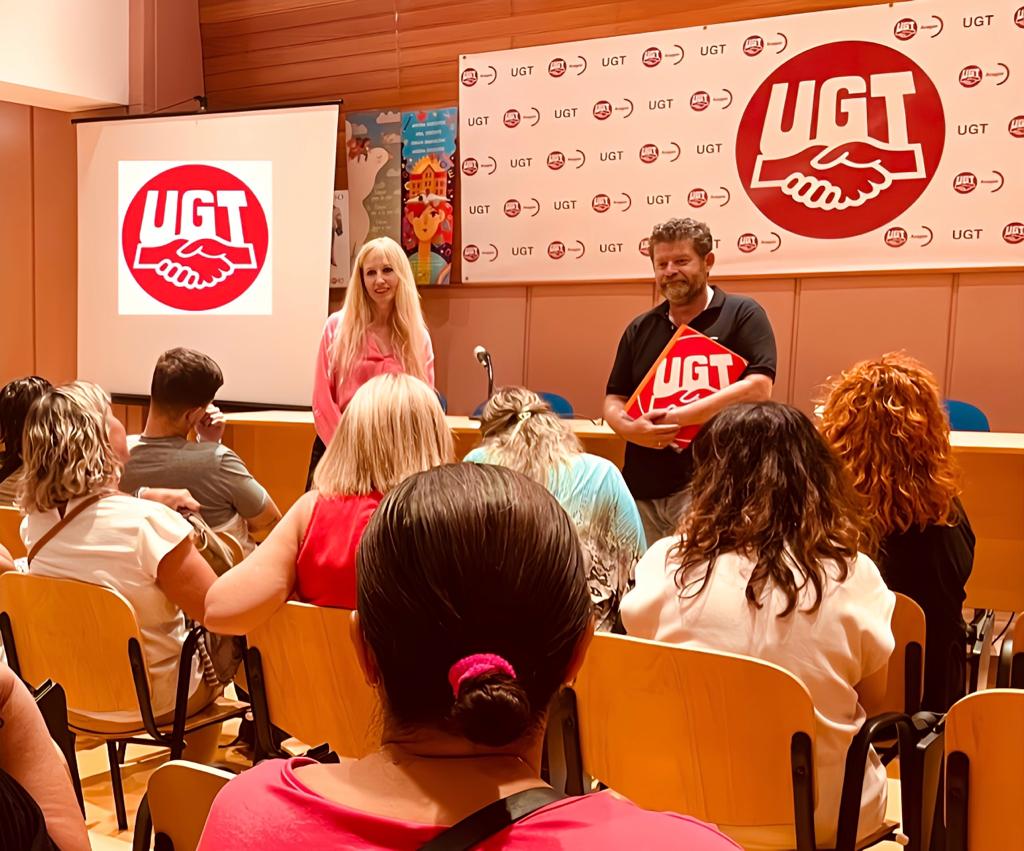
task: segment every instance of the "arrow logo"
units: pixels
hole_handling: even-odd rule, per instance
[[[568,157],[566,158],[568,162],[579,163],[575,167],[577,170],[583,167],[586,161],[585,153],[582,150],[576,149],[576,153],[580,155],[577,157]]]
[[[524,204],[523,207],[524,210],[532,210],[531,217],[535,217],[539,214],[540,210],[540,206],[539,201],[535,198],[531,198],[532,204]]]
[[[761,245],[775,246],[771,248],[769,253],[773,253],[779,249],[782,243],[781,236],[776,232],[770,232],[772,239],[765,239],[761,240]]]
[[[588,66],[585,57],[580,55],[577,59],[581,60],[577,63],[570,63],[568,67],[572,69],[579,69],[577,72],[577,76],[579,76],[586,72]]]
[[[622,212],[628,211],[631,207],[632,203],[631,198],[627,193],[622,193],[623,199],[625,200],[617,200],[612,203],[619,205],[625,205]]]
[[[710,197],[711,200],[720,200],[723,202],[719,205],[722,207],[726,206],[731,200],[731,194],[725,186],[720,187],[723,194],[712,194]]]
[[[925,247],[931,244],[933,240],[933,232],[928,226],[922,226],[922,229],[927,233],[919,234],[912,234],[910,238],[920,242],[920,247]]]
[[[576,245],[577,247],[570,248],[567,250],[576,253],[577,259],[581,259],[585,254],[585,245],[581,241],[577,240]]]
[[[489,257],[489,262],[494,262],[497,258],[499,254],[497,246],[492,243],[489,246],[489,250],[482,250],[481,254]]]
[[[944,22],[942,18],[938,16],[932,15],[932,20],[937,21],[937,23],[933,24],[921,25],[920,30],[935,30],[935,32],[930,35],[930,38],[935,38],[943,32],[944,28]]]
[[[995,185],[995,188],[990,191],[994,193],[1000,191],[1003,187],[1005,179],[1001,172],[993,170],[993,172],[997,179],[982,180],[978,181],[980,185]]]
[[[780,47],[775,53],[780,54],[786,50],[788,46],[788,40],[784,33],[777,33],[777,35],[782,41],[768,41],[766,45],[773,47]]]
[[[720,103],[724,102],[725,104],[721,109],[726,109],[730,107],[733,101],[733,96],[730,90],[726,89],[721,90],[725,93],[725,97],[717,97],[712,99],[715,103]]]

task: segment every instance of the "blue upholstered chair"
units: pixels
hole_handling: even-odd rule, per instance
[[[949,418],[951,430],[964,431],[986,432],[990,431],[990,426],[986,416],[981,409],[969,403],[957,400],[948,399],[943,402]]]

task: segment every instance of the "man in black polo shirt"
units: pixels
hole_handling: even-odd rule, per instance
[[[637,503],[649,543],[675,533],[685,499],[683,492],[693,475],[691,449],[679,451],[670,444],[681,426],[705,422],[729,404],[769,400],[776,372],[777,355],[773,332],[764,310],[750,297],[729,294],[708,284],[708,274],[714,263],[712,236],[707,225],[688,218],[674,218],[655,226],[649,244],[656,283],[666,300],[632,321],[622,336],[607,385],[603,416],[613,430],[627,441],[623,475]],[[680,325],[688,325],[746,359],[748,366],[738,381],[704,399],[671,411],[652,411],[635,420],[625,413],[625,406]]]

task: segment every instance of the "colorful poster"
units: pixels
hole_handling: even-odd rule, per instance
[[[915,269],[1018,267],[1024,264],[1024,11],[1022,0],[993,0],[967,4],[950,0],[920,0],[807,13],[463,56],[460,63],[460,132],[462,276],[465,281],[632,280],[651,276],[647,239],[654,224],[677,215],[707,221],[715,239],[716,273],[729,276]]]
[[[398,242],[401,238],[400,210],[401,206],[401,114],[396,111],[349,113],[346,117],[346,140],[351,231],[350,236],[350,250],[353,257],[368,239],[387,236]]]
[[[330,283],[331,288],[343,288],[347,286],[351,267],[350,232],[351,226],[349,220],[349,192],[345,190],[335,190],[334,195],[332,226],[332,237]]]
[[[402,243],[408,254],[418,285],[442,285],[450,283],[454,222],[455,161],[458,109],[450,108],[404,112],[402,118]]]
[[[654,410],[669,410],[687,405],[705,398],[737,381],[748,364],[743,358],[710,338],[686,326],[681,326],[656,361],[626,406],[626,413],[635,419]],[[700,429],[700,424],[681,427],[674,441],[675,446],[684,448],[690,444]]]

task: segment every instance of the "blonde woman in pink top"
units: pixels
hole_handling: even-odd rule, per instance
[[[357,389],[369,379],[382,374],[408,373],[434,387],[434,356],[409,260],[400,246],[387,236],[367,241],[357,254],[342,309],[327,318],[317,357],[312,406],[317,434],[311,465],[311,472],[337,428],[340,417]]]
[[[501,799],[500,809],[525,815],[515,823],[500,822],[455,843],[449,834],[443,847],[533,851],[537,849],[737,851],[739,847],[710,826],[676,814],[647,812],[608,791],[562,798],[541,780],[541,756],[548,705],[556,692],[577,675],[593,632],[593,612],[583,556],[573,522],[545,487],[509,469],[492,465],[454,464],[415,474],[388,493],[371,519],[357,554],[358,615],[353,612],[351,630],[365,678],[376,688],[383,707],[380,748],[360,759],[325,765],[306,759],[267,760],[234,778],[219,793],[207,820],[198,851],[346,849],[405,851],[430,847],[451,826]]]

